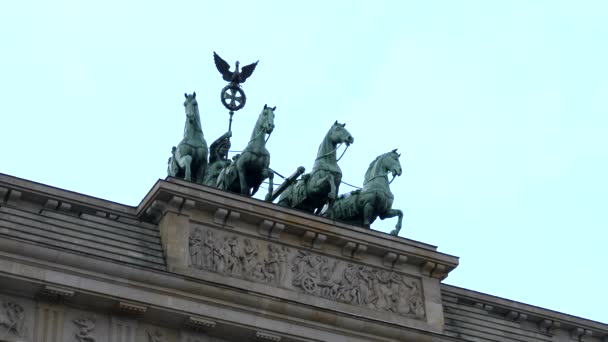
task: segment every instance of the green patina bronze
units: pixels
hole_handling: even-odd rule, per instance
[[[257,193],[262,183],[267,179],[269,184],[265,201],[272,201],[280,196],[278,204],[325,216],[337,220],[369,227],[378,216],[382,219],[398,216],[398,221],[391,235],[398,235],[402,225],[403,214],[401,210],[391,208],[394,197],[390,190],[387,173],[391,172],[394,177],[401,174],[400,155],[394,150],[377,157],[370,165],[366,173],[363,188],[338,197],[338,193],[342,178],[342,173],[338,164],[337,151],[342,144],[347,144],[343,154],[355,140],[345,128],[345,124],[341,124],[336,121],[331,127],[321,143],[311,172],[299,178],[304,172],[304,168],[300,167],[273,192],[274,171],[270,167],[270,154],[266,148],[266,142],[274,129],[274,109],[265,105],[257,120],[249,142],[241,154],[234,156],[232,161],[227,158],[230,147],[232,117],[235,111],[243,108],[245,104],[245,95],[241,85],[255,70],[257,62],[240,68],[237,60],[234,71],[230,71],[230,65],[214,53],[216,67],[228,84],[222,91],[222,104],[230,111],[229,127],[228,131],[212,143],[208,151],[204,137],[195,92],[191,95],[185,94],[186,99],[184,103],[186,118],[183,138],[177,147],[173,146],[168,163],[167,171],[170,176],[240,194],[250,197]]]
[[[227,132],[210,145],[209,161],[204,181],[204,184],[209,186],[216,187],[217,183],[218,177],[222,170],[232,162],[226,157],[231,146],[230,139],[232,136],[232,132]]]
[[[186,116],[186,120],[184,128],[183,138],[177,147],[172,147],[172,156],[169,158],[167,171],[169,176],[179,178],[201,184],[203,183],[207,165],[208,148],[203,133],[195,91],[192,95],[184,94],[185,98],[184,104]]]
[[[337,163],[337,150],[339,146],[344,143],[348,146],[354,142],[354,140],[350,133],[344,128],[346,124],[340,124],[336,121],[331,127],[321,143],[319,147],[317,156],[311,173],[307,174],[286,189],[281,196],[278,204],[311,212],[319,213],[323,207],[327,204],[331,207],[337,197],[339,187],[342,177],[342,173],[340,168]]]
[[[388,172],[392,173],[393,177],[401,175],[402,169],[399,160],[400,154],[397,153],[396,150],[378,156],[370,165],[365,175],[363,188],[341,196],[337,199],[333,207],[328,208],[324,215],[329,218],[353,224],[369,227],[378,216],[382,219],[398,216],[398,221],[394,230],[389,234],[397,236],[401,228],[403,215],[401,210],[391,208],[394,197],[390,190],[388,176]]]
[[[270,161],[270,155],[265,146],[267,140],[266,136],[271,134],[274,128],[274,111],[276,107],[272,108],[265,105],[258,118],[247,146],[235,160],[221,171],[217,181],[218,188],[229,191],[239,193],[246,196],[253,196],[258,190],[260,186],[265,179],[269,179],[269,186],[267,198],[270,198],[273,190],[273,172],[269,169]]]

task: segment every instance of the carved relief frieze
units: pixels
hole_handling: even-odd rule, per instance
[[[0,338],[5,338],[9,340],[16,338],[25,338],[25,313],[23,307],[16,303],[9,300],[0,300]]]
[[[208,228],[195,227],[191,230],[189,241],[190,263],[191,267],[279,287],[339,302],[422,319],[425,314],[421,280],[407,276],[391,271],[353,263],[301,249],[288,247],[267,241],[243,237],[231,233]]]

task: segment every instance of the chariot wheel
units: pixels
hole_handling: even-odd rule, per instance
[[[231,83],[224,87],[221,92],[221,102],[228,110],[233,111],[237,111],[241,109],[245,106],[246,96],[244,92],[241,87],[236,84]]]
[[[310,294],[312,294],[315,292],[317,285],[314,279],[310,277],[306,276],[308,277],[304,277],[301,281],[301,286],[304,291]]]

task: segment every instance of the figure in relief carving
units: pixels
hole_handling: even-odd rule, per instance
[[[264,266],[261,262],[257,262],[254,267],[251,273],[251,277],[256,280],[261,281],[266,281],[269,277],[268,272],[267,274],[266,269]]]
[[[267,258],[264,262],[264,266],[262,272],[263,276],[263,280],[269,282],[274,282],[278,284],[282,284],[285,278],[287,270],[287,261],[289,249],[283,246],[279,246],[271,244],[268,244],[268,254]],[[259,277],[259,273],[257,276]]]
[[[193,260],[198,260],[199,264],[192,263],[193,267],[201,268],[231,276],[238,277],[262,283],[269,283],[286,288],[301,291],[308,294],[353,305],[363,306],[375,310],[392,312],[402,315],[424,317],[425,313],[420,281],[389,271],[368,266],[352,264],[322,255],[299,249],[293,251],[285,246],[271,243],[261,242],[248,238],[241,238],[233,234],[215,232],[210,229],[201,230],[197,228],[190,233],[190,248],[203,252],[190,251]],[[199,260],[197,255],[203,255]]]
[[[206,230],[202,248],[203,252],[203,267],[207,269],[214,269],[215,245],[215,238],[213,232],[210,230]]]
[[[350,263],[345,269],[342,278],[338,283],[338,288],[336,296],[337,300],[351,304],[359,304],[362,302],[360,293],[359,284],[359,279],[357,276],[357,270],[355,266]]]
[[[222,240],[218,239],[214,244],[213,255],[214,270],[220,273],[224,273],[225,269],[225,256],[227,253],[227,243],[226,239]]]
[[[409,293],[406,301],[408,304],[409,312],[417,316],[424,316],[424,304],[421,291],[416,283],[412,282],[411,284],[405,284],[409,289]]]
[[[84,317],[79,319],[74,320],[73,323],[77,325],[78,329],[75,333],[75,339],[79,342],[95,342],[95,337],[90,334],[95,327],[95,319],[93,318]]]
[[[416,282],[408,282],[401,275],[383,270],[378,270],[367,266],[348,264],[341,267],[341,273],[336,271],[339,267],[338,262],[332,262],[326,257],[299,250],[297,255],[293,258],[292,263],[293,278],[292,283],[294,287],[300,289],[309,294],[350,304],[364,306],[376,310],[389,311],[404,315],[424,316],[423,300]]]
[[[241,272],[240,254],[238,250],[238,241],[236,237],[232,237],[227,239],[224,245],[225,246],[224,255],[226,259],[226,272],[232,274],[240,274]]]
[[[252,276],[256,266],[258,258],[258,245],[254,243],[249,239],[244,239],[244,250],[243,248],[244,254],[244,265],[243,265],[246,276]]]
[[[287,247],[283,246],[281,246],[278,254],[279,260],[279,283],[282,284],[284,283],[287,275],[288,269],[288,259],[290,250]]]
[[[200,255],[204,252],[202,246],[203,242],[198,231],[197,231],[189,237],[189,246],[191,265],[201,266],[204,259],[204,255]]]
[[[333,268],[329,265],[329,259],[326,257],[318,255],[314,255],[309,252],[298,250],[298,254],[294,259],[292,270],[294,273],[292,284],[310,294],[316,294],[319,285],[324,288],[332,287],[333,284],[328,284],[331,274],[330,270]]]
[[[14,336],[19,337],[24,337],[24,332],[25,316],[24,309],[20,305],[10,301],[2,301],[0,305],[0,327],[5,328],[5,334]],[[1,333],[0,337],[4,337]]]
[[[266,267],[269,273],[273,275],[273,278],[278,278],[280,272],[279,261],[279,254],[278,247],[274,245],[270,244],[268,246],[268,259],[266,263]]]

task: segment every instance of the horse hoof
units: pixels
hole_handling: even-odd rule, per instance
[[[390,234],[390,235],[397,236],[398,236],[400,229],[395,229],[391,231]]]

